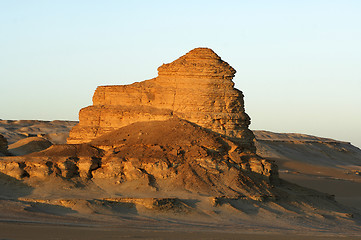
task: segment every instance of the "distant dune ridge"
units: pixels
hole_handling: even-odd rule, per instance
[[[348,143],[301,134],[281,134],[264,131],[252,131],[248,129],[250,118],[245,112],[242,92],[234,88],[233,77],[236,71],[209,48],[196,48],[170,64],[165,64],[158,68],[158,77],[131,85],[98,87],[93,97],[93,105],[79,110],[80,123],[68,121],[0,121],[1,132],[8,140],[0,137],[0,149],[4,156],[0,157],[0,219],[5,220],[13,219],[68,223],[80,222],[101,225],[136,225],[140,228],[199,229],[203,228],[226,231],[257,231],[317,234],[336,234],[357,235],[361,229],[361,214],[357,207],[360,200],[357,196],[340,198],[347,206],[342,205],[334,200],[333,192],[324,193],[288,182],[284,178],[304,186],[322,177],[323,187],[341,183],[354,184],[355,189],[360,185],[361,150]],[[69,135],[66,145],[64,140]]]
[[[66,138],[67,138],[72,127],[77,124],[77,121],[62,121],[58,120],[52,121],[28,120],[0,120],[0,133],[8,140],[8,144],[12,144],[22,139],[29,137],[42,137],[47,139],[55,144],[61,144],[66,143]]]

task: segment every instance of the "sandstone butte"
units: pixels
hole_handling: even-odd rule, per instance
[[[166,120],[175,116],[196,124],[202,127],[230,137],[237,137],[248,150],[255,151],[253,144],[254,135],[248,128],[251,119],[245,112],[242,92],[235,88],[232,80],[236,72],[229,64],[221,59],[215,52],[208,48],[196,48],[169,64],[164,64],[158,68],[158,77],[141,82],[137,82],[130,85],[110,86],[101,86],[97,88],[93,97],[93,105],[82,109],[79,114],[79,124],[71,130],[67,143],[71,144],[89,142],[95,138],[104,134],[136,122],[160,120]]]
[[[90,179],[94,182],[100,180],[120,184],[119,191],[130,182],[137,182],[137,189],[144,188],[144,192],[151,189],[161,192],[187,191],[213,195],[248,196],[275,195],[272,191],[272,185],[279,181],[277,165],[256,155],[253,132],[248,129],[250,118],[245,112],[242,92],[234,88],[232,80],[236,71],[209,48],[197,48],[169,64],[164,64],[158,68],[158,77],[129,85],[113,86],[101,86],[97,88],[93,97],[93,105],[79,110],[79,124],[72,128],[66,145],[54,145],[43,151],[16,158],[3,159],[0,163],[0,172],[19,179],[30,178],[44,178],[55,176],[66,179]]]

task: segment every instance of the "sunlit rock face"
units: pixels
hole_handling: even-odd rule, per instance
[[[79,114],[79,124],[72,129],[68,139],[68,143],[86,143],[104,134],[136,122],[160,120],[166,120],[175,116],[196,124],[202,127],[227,136],[239,138],[244,148],[252,152],[256,151],[253,144],[254,135],[248,128],[251,119],[245,112],[242,92],[234,88],[233,78],[236,71],[209,48],[196,48],[169,64],[164,64],[158,68],[158,77],[141,82],[137,82],[130,85],[104,86],[99,86],[96,90],[93,97],[93,105],[82,109]]]

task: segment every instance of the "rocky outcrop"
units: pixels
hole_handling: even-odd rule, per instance
[[[88,180],[91,175],[91,172],[99,166],[100,158],[103,154],[103,151],[86,144],[80,144],[78,145],[54,145],[43,151],[30,154],[25,157],[14,157],[1,159],[0,164],[0,172],[17,179],[32,178],[37,178],[44,179],[48,177],[59,177],[65,179],[71,179],[75,177],[80,177]]]
[[[239,138],[244,147],[253,152],[255,151],[253,144],[254,135],[248,128],[250,120],[244,109],[243,96],[242,92],[234,88],[232,80],[236,71],[227,63],[222,60],[218,55],[208,48],[196,48],[173,62],[158,67],[158,77],[153,79],[128,85],[116,86],[101,86],[97,88],[93,97],[93,105],[82,109],[79,114],[79,124],[72,129],[68,139],[68,143],[81,143],[88,142],[97,137],[135,122],[161,120],[166,120],[175,116],[186,120],[213,131],[227,136]]]
[[[30,154],[23,158],[13,159],[3,159],[0,163],[0,172],[4,173],[17,179],[58,177],[69,180],[74,179],[91,180],[123,185],[133,183],[139,191],[156,191],[162,193],[184,191],[214,196],[224,195],[231,196],[270,196],[272,185],[277,184],[278,178],[277,166],[243,149],[236,138],[232,138],[210,131],[190,122],[175,117],[165,121],[155,121],[134,123],[97,138],[87,144],[55,145],[41,152]]]
[[[223,135],[209,131],[197,125],[178,118],[173,118],[169,120],[135,123],[104,135],[90,142],[91,145],[107,150],[112,149],[102,160],[102,167],[92,173],[95,178],[116,178],[119,183],[139,179],[146,179],[146,184],[155,189],[168,189],[171,185],[174,189],[180,189],[214,195],[221,194],[234,195],[245,194],[256,190],[245,183],[252,180],[265,187],[260,191],[268,191],[270,184],[275,184],[278,180],[277,166],[271,162],[264,160],[242,148],[237,139],[227,137]]]

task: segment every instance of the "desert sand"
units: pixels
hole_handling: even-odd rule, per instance
[[[162,229],[156,230],[142,229],[131,227],[108,227],[100,226],[94,227],[84,226],[54,225],[50,224],[28,223],[20,223],[8,222],[6,223],[0,223],[0,228],[2,239],[11,239],[15,240],[20,239],[36,239],[40,240],[65,239],[94,240],[103,239],[190,239],[218,239],[233,240],[237,239],[244,240],[289,240],[287,239],[301,240],[305,239],[312,240],[334,240],[338,239],[345,240],[356,240],[361,239],[361,237],[353,236],[354,237],[340,235],[336,236],[329,235],[319,236],[311,236],[307,234],[301,235],[295,235],[271,233],[236,233],[206,229],[189,230],[185,229],[181,230],[166,230]]]

